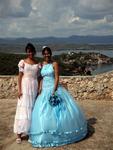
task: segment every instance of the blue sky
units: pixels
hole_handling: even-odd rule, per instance
[[[29,37],[27,38],[36,37],[45,37],[50,36],[63,37],[67,37],[73,35],[113,35],[113,0],[0,0],[0,37]]]

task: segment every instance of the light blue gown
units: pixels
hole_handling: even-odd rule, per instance
[[[87,122],[83,113],[73,98],[68,92],[67,90],[60,85],[58,86],[57,93],[61,98],[62,100],[63,101],[56,106],[51,106],[49,102],[49,99],[52,93],[54,86],[54,72],[53,65],[51,64],[46,64],[42,67],[41,74],[43,78],[42,87],[42,91],[41,93],[36,100],[33,110],[32,114],[31,127],[29,133],[29,140],[31,143],[33,147],[46,147],[59,146],[71,143],[78,141],[82,139],[86,136],[87,132]]]

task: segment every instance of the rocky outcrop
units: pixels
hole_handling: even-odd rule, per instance
[[[113,71],[110,72],[94,76],[69,76],[65,77],[61,76],[60,79],[61,84],[67,88],[74,97],[78,100],[100,100],[104,99],[109,100],[113,100]],[[17,97],[18,86],[17,83],[17,76],[0,76],[0,99],[5,99],[12,98],[12,99]]]

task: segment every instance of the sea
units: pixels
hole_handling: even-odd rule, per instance
[[[113,58],[113,50],[70,50],[66,49],[68,50],[53,51],[53,55],[59,55],[63,53],[67,54],[71,52],[80,53],[78,52],[88,53],[92,52],[97,53],[99,53],[107,56]],[[110,71],[112,71],[113,69],[113,64],[98,64],[98,65],[92,68],[92,74],[95,75],[103,73]],[[37,55],[38,57],[42,57],[42,56],[41,52],[38,52]]]

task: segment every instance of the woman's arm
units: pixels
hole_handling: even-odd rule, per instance
[[[22,95],[22,91],[21,86],[23,73],[21,72],[19,72],[18,79],[18,97],[20,98]]]
[[[58,63],[56,62],[54,62],[53,65],[55,73],[55,81],[54,85],[53,96],[54,94],[57,89],[59,81],[59,70]]]
[[[42,63],[39,63],[38,66],[38,89],[37,96],[41,93],[42,87],[42,76],[41,75]]]
[[[38,77],[38,96],[41,92],[42,88],[42,77]]]

